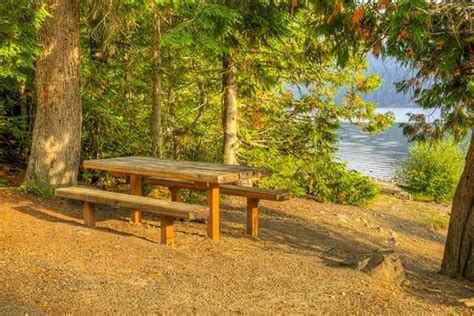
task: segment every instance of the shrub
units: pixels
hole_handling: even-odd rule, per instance
[[[377,186],[371,182],[369,178],[356,171],[347,171],[345,164],[333,161],[328,156],[316,157],[311,160],[299,160],[291,156],[276,156],[269,160],[267,167],[271,168],[273,172],[272,176],[264,178],[259,182],[259,186],[275,189],[288,189],[296,196],[300,196],[309,195],[322,202],[329,202],[343,204],[360,205],[365,204],[374,198],[378,193]]]
[[[38,180],[34,180],[20,186],[19,189],[24,192],[26,193],[30,193],[42,198],[47,198],[52,196],[54,192],[54,187],[46,182],[44,181]]]
[[[444,140],[434,143],[417,143],[409,148],[408,157],[406,160],[399,161],[396,171],[396,179],[403,188],[417,197],[430,200],[443,201],[449,201],[453,198],[456,187],[461,175],[464,165],[464,160],[465,154],[461,149],[459,145],[451,141]]]
[[[342,204],[360,205],[365,204],[374,198],[378,193],[377,186],[371,182],[369,178],[356,171],[348,171],[344,163],[329,161],[317,162],[312,163],[312,169],[309,174],[308,189],[310,194],[314,196],[317,200]]]

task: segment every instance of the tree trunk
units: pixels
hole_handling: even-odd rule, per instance
[[[231,56],[227,55],[223,57],[223,75],[222,79],[223,95],[223,118],[224,140],[224,146],[223,153],[224,163],[229,164],[238,164],[237,153],[238,148],[237,127],[237,71],[235,63]]]
[[[461,277],[470,280],[474,280],[474,134],[472,134],[469,148],[463,173],[459,183],[453,200],[450,220],[447,239],[445,247],[444,255],[441,269],[441,273],[453,277]]]
[[[153,86],[152,115],[151,119],[153,143],[153,148],[152,153],[153,157],[162,158],[161,127],[161,25],[159,8],[155,1],[153,1],[153,67]]]
[[[38,61],[35,82],[36,91],[37,112],[33,134],[32,145],[25,181],[37,180],[44,181],[55,186],[76,184],[80,161],[81,139],[81,123],[82,119],[81,108],[80,83],[80,0],[48,0],[48,12],[52,14],[44,23],[39,33],[39,39],[43,46],[43,54]]]
[[[20,116],[20,127],[23,131],[27,131],[28,129],[28,113],[27,102],[26,89],[26,85],[24,81],[19,82],[19,90],[18,88],[19,96]]]

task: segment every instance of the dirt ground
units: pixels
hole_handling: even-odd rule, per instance
[[[204,223],[176,222],[176,246],[168,247],[159,244],[159,219],[146,213],[143,224],[129,224],[127,210],[98,207],[98,228],[83,227],[80,204],[54,198],[43,200],[24,195],[13,188],[0,189],[0,314],[134,314],[138,313],[209,314],[233,313],[240,314],[298,314],[302,313],[361,314],[473,314],[473,310],[459,305],[458,299],[474,296],[474,284],[438,275],[445,237],[448,207],[434,204],[400,200],[384,195],[367,207],[338,206],[318,203],[308,199],[296,199],[286,202],[261,202],[260,235],[257,239],[245,235],[245,200],[240,198],[230,198],[222,201],[221,240],[215,243],[205,237],[206,227]],[[406,272],[406,282],[400,287],[374,281],[365,273],[339,266],[341,261],[358,254],[380,248],[394,248],[400,256]]]

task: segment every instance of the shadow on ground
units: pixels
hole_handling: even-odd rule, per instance
[[[319,257],[323,264],[333,268],[342,269],[340,262],[361,253],[387,247],[384,241],[368,234],[348,227],[326,225],[316,219],[310,219],[274,208],[262,206],[260,210],[260,230],[259,239],[263,243],[257,243],[261,250],[270,252],[275,251],[291,253],[298,253],[302,255]],[[440,263],[430,258],[422,257],[418,254],[406,252],[399,249],[398,252],[405,266],[407,281],[402,289],[409,294],[434,303],[441,303],[458,306],[457,299],[470,296],[474,291],[473,285],[463,281],[449,278],[438,274],[436,270]],[[66,219],[50,214],[35,207],[36,205],[14,207],[15,210],[42,220],[64,223],[73,226],[82,227],[82,211],[79,203],[60,203],[51,210],[72,219]],[[244,230],[245,220],[245,211],[241,204],[237,205],[224,201],[222,208],[222,217],[221,226],[224,233],[236,238],[255,239],[245,234]],[[408,234],[425,240],[438,242],[442,235],[436,236],[430,232],[422,231],[423,227],[414,221],[400,218],[390,214],[384,214],[383,220],[386,225],[402,234]],[[114,219],[123,222],[128,222],[129,210],[105,207],[99,207],[97,213],[97,221]],[[105,227],[96,227],[95,229],[108,233],[139,238],[156,244],[156,242],[147,238]],[[155,222],[159,217],[155,215],[144,213],[144,219],[152,221],[151,226],[160,227]]]
[[[321,258],[322,262],[329,267],[344,269],[339,263],[354,255],[388,247],[382,240],[375,240],[374,236],[347,227],[336,229],[327,225],[318,224],[303,217],[273,208],[260,207],[260,225],[259,239],[266,242],[262,249],[270,250],[277,247],[279,251],[293,252],[298,251],[305,255],[315,255]],[[457,299],[472,296],[474,292],[474,285],[465,281],[447,277],[438,273],[439,261],[421,256],[417,254],[397,249],[405,268],[407,281],[402,289],[410,294],[431,302],[455,306],[460,306]],[[401,234],[406,234],[433,242],[440,243],[443,236],[432,231],[417,222],[384,213],[383,220],[387,226]],[[243,233],[234,225],[226,225],[226,222],[243,225],[245,224],[245,211],[234,206],[225,205],[223,215],[223,227],[236,237],[253,239]]]
[[[88,228],[81,223],[75,220],[69,220],[54,216],[47,213],[31,206],[19,206],[17,207],[13,207],[13,209],[22,213],[45,221],[62,223],[70,225],[77,227]],[[121,236],[132,237],[132,236],[152,243],[157,243],[157,242],[147,238],[138,236],[125,232],[105,227],[95,226],[97,227],[90,227],[90,229],[94,229],[100,231],[108,233],[116,234]],[[75,216],[77,212],[73,211],[71,212],[67,211],[65,212],[60,212],[63,214],[74,218],[78,218]],[[124,221],[121,215],[116,214],[113,219]]]
[[[0,315],[25,315],[38,316],[42,316],[47,315],[43,312],[37,307],[31,304],[15,304],[5,300],[0,299]]]

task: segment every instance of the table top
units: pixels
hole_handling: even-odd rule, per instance
[[[268,169],[225,164],[194,161],[174,160],[169,160],[147,157],[134,156],[130,157],[124,157],[90,160],[83,161],[83,167],[89,169],[94,169],[127,174],[131,174],[147,176],[156,176],[165,178],[180,179],[185,179],[200,182],[216,183],[220,184],[237,182],[242,180],[257,179],[272,174]]]

